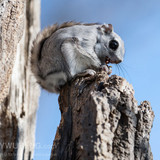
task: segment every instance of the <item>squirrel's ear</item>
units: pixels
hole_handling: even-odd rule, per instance
[[[106,24],[102,25],[102,27],[103,28],[105,33],[110,34],[113,30],[112,24]]]

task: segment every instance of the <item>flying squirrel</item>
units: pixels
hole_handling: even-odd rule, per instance
[[[45,89],[50,92],[59,93],[60,90],[66,82],[71,80],[74,77],[81,74],[81,73],[93,75],[95,74],[97,69],[105,66],[106,68],[108,63],[119,63],[123,61],[124,53],[124,44],[121,38],[114,32],[111,24],[100,24],[94,23],[88,24],[84,24],[72,22],[67,22],[60,25],[56,24],[43,30],[43,31],[39,33],[33,43],[33,46],[31,52],[31,69],[41,87]]]

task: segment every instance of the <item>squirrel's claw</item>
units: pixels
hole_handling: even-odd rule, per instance
[[[106,72],[107,72],[107,73],[109,76],[112,72],[112,66],[105,65],[101,65],[100,70],[102,70]]]

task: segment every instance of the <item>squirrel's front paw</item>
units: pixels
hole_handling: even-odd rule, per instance
[[[96,71],[95,71],[91,69],[87,69],[75,75],[74,78],[79,77],[93,76],[96,74]]]
[[[100,68],[100,70],[107,72],[107,73],[109,76],[112,72],[112,67],[107,65],[101,65]]]
[[[91,69],[87,69],[83,71],[85,72],[81,73],[85,76],[90,75],[90,76],[94,76],[96,73],[97,72]]]

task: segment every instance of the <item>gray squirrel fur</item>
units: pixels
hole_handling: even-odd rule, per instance
[[[96,70],[107,63],[119,63],[123,61],[124,51],[124,44],[120,37],[114,32],[111,24],[84,24],[72,22],[68,22],[61,25],[56,24],[43,30],[43,31],[39,33],[33,43],[33,46],[31,52],[31,69],[41,87],[45,89],[50,92],[58,93],[63,85],[77,75],[83,73],[88,73],[94,75]]]

